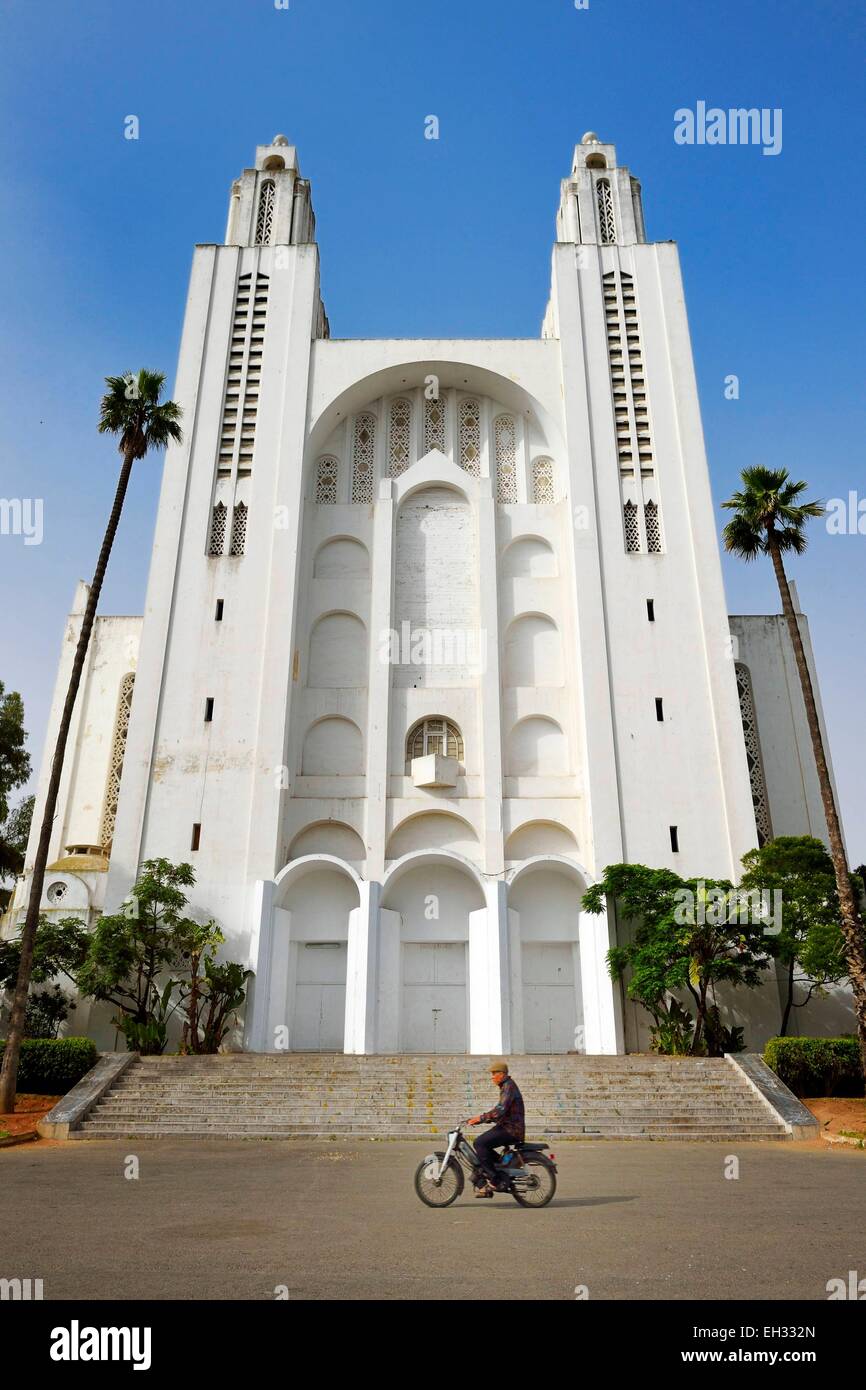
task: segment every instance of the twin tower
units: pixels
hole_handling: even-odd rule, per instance
[[[228,954],[256,970],[243,1033],[247,1048],[384,1052],[622,1052],[631,1024],[604,963],[617,923],[581,912],[582,891],[609,864],[625,860],[735,878],[741,854],[755,843],[758,783],[747,759],[676,245],[646,241],[640,186],[607,143],[586,134],[561,189],[549,300],[539,338],[511,340],[332,340],[322,301],[310,187],[286,138],[278,135],[232,187],[225,243],[195,248],[174,399],[183,407],[184,442],[166,455],[145,613],[134,632],[101,630],[103,703],[81,722],[78,765],[89,767],[87,796],[70,784],[57,831],[58,883],[77,847],[103,866],[81,874],[89,912],[117,908],[144,859],[161,856],[195,865],[194,908],[222,924]]]

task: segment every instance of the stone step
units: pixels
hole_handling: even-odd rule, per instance
[[[200,1126],[171,1125],[164,1123],[145,1124],[140,1122],[123,1125],[89,1124],[69,1137],[78,1139],[172,1137],[198,1139],[242,1138],[259,1139],[322,1139],[341,1138],[402,1139],[445,1143],[445,1134],[434,1128],[422,1130],[405,1127],[384,1131],[357,1126],[336,1131],[319,1126],[226,1126],[205,1130]],[[752,1141],[787,1139],[775,1127],[754,1125],[735,1130],[729,1126],[683,1127],[677,1129],[648,1125],[641,1127],[561,1132],[551,1129],[544,1130],[542,1137],[549,1142],[588,1139],[642,1139],[706,1141]]]
[[[196,1138],[407,1138],[426,1143],[443,1139],[449,1127],[467,1115],[492,1108],[497,1096],[486,1075],[484,1060],[457,1056],[370,1057],[335,1054],[233,1054],[216,1057],[170,1057],[137,1059],[94,1108],[77,1134],[77,1138],[170,1136]],[[725,1059],[536,1056],[521,1058],[515,1072],[527,1101],[527,1133],[547,1138],[756,1139],[788,1138],[787,1131]]]

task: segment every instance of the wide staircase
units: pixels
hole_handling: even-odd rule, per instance
[[[339,1054],[247,1054],[147,1057],[133,1062],[72,1135],[77,1138],[138,1137],[361,1138],[426,1139],[441,1135],[457,1121],[493,1107],[497,1094],[486,1070],[487,1058],[460,1056],[354,1056]],[[526,1101],[527,1138],[753,1140],[789,1138],[783,1122],[725,1059],[624,1056],[528,1055],[513,1059],[512,1070]]]

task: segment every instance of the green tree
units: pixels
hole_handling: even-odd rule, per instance
[[[744,872],[739,885],[743,891],[781,894],[781,929],[775,940],[775,955],[784,969],[785,993],[779,1036],[786,1036],[793,1008],[803,1008],[813,996],[846,976],[845,944],[840,925],[839,905],[832,861],[823,843],[811,836],[781,836],[745,854],[742,860]],[[796,985],[806,989],[805,997],[795,1003]]]
[[[821,732],[812,683],[799,625],[793,606],[783,558],[785,554],[801,555],[807,547],[806,522],[825,514],[823,503],[800,500],[808,484],[791,480],[787,470],[755,467],[742,471],[743,490],[735,492],[722,506],[736,513],[723,530],[726,549],[749,562],[764,554],[771,558],[800,681],[828,833],[830,853],[834,869],[847,962],[847,971],[853,991],[863,1069],[866,1076],[866,939],[850,877],[842,838],[841,827]]]
[[[139,877],[120,913],[102,915],[90,936],[88,954],[76,977],[81,993],[114,1004],[118,1011],[115,1021],[124,1034],[129,1049],[149,1053],[160,1053],[165,1047],[167,1022],[175,1006],[171,1000],[177,982],[172,976],[184,967],[185,951],[200,925],[184,914],[187,901],[185,889],[193,885],[196,877],[190,864],[172,865],[167,859],[145,860]]]
[[[21,1041],[24,1033],[26,1008],[43,885],[58,794],[70,726],[101,591],[134,462],[174,441],[181,442],[180,407],[172,401],[161,402],[165,375],[145,370],[119,377],[106,377],[107,391],[102,399],[98,432],[116,435],[122,460],[113,506],[108,520],[87,601],[57,735],[33,869],[21,946],[21,958],[0,1074],[0,1113],[13,1110]]]
[[[32,806],[32,798],[28,798],[13,810],[10,806],[9,795],[27,781],[31,772],[30,756],[25,746],[27,735],[24,728],[24,708],[20,694],[14,691],[7,694],[4,685],[0,681],[0,881],[18,873],[23,865],[23,857],[29,823],[26,810],[28,803]]]
[[[635,922],[633,941],[611,948],[607,957],[611,977],[620,981],[629,970],[627,993],[652,1014],[657,1030],[682,1035],[682,1010],[668,1000],[673,991],[689,991],[696,1011],[689,1052],[720,1052],[723,1040],[715,1004],[715,986],[720,983],[754,988],[772,959],[762,923],[740,921],[743,914],[733,886],[728,880],[686,879],[667,869],[654,869],[641,865],[617,864],[606,867],[602,879],[583,894],[583,908],[592,915],[604,911],[607,898],[615,901],[619,918]]]

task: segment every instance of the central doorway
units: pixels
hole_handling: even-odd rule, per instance
[[[404,1051],[426,1053],[460,1053],[468,1050],[466,942],[403,942],[402,947],[402,1043]]]

